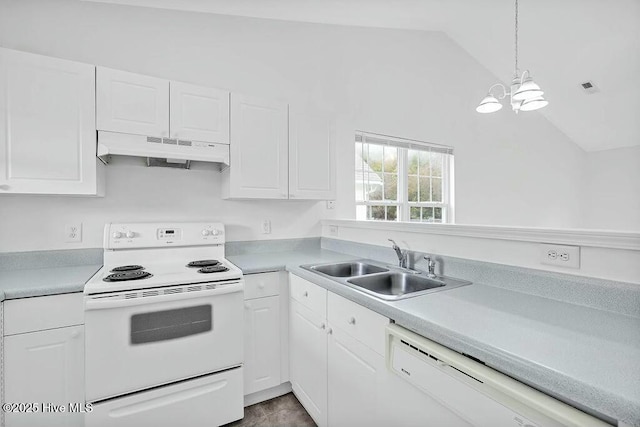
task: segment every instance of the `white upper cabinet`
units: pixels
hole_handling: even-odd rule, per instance
[[[296,199],[307,199],[328,200],[335,199],[336,195],[335,186],[335,128],[328,118],[301,111],[291,106],[289,120],[289,198]]]
[[[65,194],[97,194],[96,158],[95,93],[95,68],[90,65],[0,48],[0,193]]]
[[[288,199],[288,105],[284,103],[241,95],[231,94],[231,131],[230,150],[231,166],[225,173],[225,185],[223,189],[225,198]]]
[[[161,137],[169,137],[169,81],[163,79],[101,67],[97,67],[97,96],[96,105],[98,130]]]
[[[98,130],[158,137],[216,143],[229,144],[229,91],[205,87],[122,71],[97,67],[97,118]]]
[[[221,143],[229,144],[229,92],[217,89],[203,87],[185,83],[171,81],[170,86],[170,138]]]

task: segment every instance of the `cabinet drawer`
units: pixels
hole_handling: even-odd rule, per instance
[[[84,324],[83,293],[66,294],[10,300],[4,302],[4,336],[9,335]]]
[[[371,310],[330,292],[328,294],[328,320],[331,327],[339,328],[346,332],[381,355],[385,355],[385,327],[389,323],[389,319]]]
[[[270,296],[279,295],[279,282],[280,274],[277,272],[272,272],[270,273],[266,273],[247,275],[244,276],[245,283],[244,294],[244,299],[246,300]]]
[[[299,302],[306,307],[323,317],[326,317],[327,303],[327,290],[306,280],[292,274],[290,276],[290,297]]]

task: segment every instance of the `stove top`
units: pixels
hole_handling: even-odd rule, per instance
[[[85,294],[93,294],[117,292],[181,285],[205,283],[218,283],[228,281],[242,281],[242,271],[224,258],[224,225],[217,223],[119,223],[105,225],[104,244],[104,266],[85,285]]]

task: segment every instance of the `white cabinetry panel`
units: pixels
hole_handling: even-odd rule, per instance
[[[231,166],[228,170],[227,183],[225,187],[225,198],[245,198],[288,199],[288,104],[243,95],[231,94],[231,133],[230,148]]]
[[[229,92],[217,89],[198,86],[186,83],[170,81],[170,137],[180,139],[229,144]]]
[[[97,194],[96,158],[95,93],[95,66],[0,48],[0,192],[47,194]]]
[[[96,106],[98,130],[161,137],[169,137],[169,80],[101,67],[97,67],[97,102]]]
[[[320,115],[315,115],[297,110],[291,106],[289,124],[289,197],[295,199],[311,199],[326,200],[335,199],[336,195],[335,188],[335,130],[330,120]]]
[[[326,319],[319,314],[312,311],[295,300],[290,298],[290,328],[289,337],[291,380],[293,390],[296,396],[319,427],[327,427],[327,334]]]
[[[32,426],[82,426],[84,417],[83,413],[70,413],[68,404],[73,403],[84,404],[84,326],[69,327],[9,336],[4,338],[5,386],[5,401],[12,403],[50,403],[56,405],[64,405],[67,412],[63,413],[45,412],[41,406],[37,413],[5,413],[7,427]]]
[[[380,412],[385,410],[380,391],[382,375],[385,368],[384,358],[361,343],[339,328],[332,327],[328,342],[328,426],[387,426],[384,419],[380,417]]]
[[[253,393],[280,385],[281,381],[280,370],[280,353],[281,349],[280,334],[280,311],[279,296],[272,296],[245,301],[245,338],[244,353],[245,357],[244,376],[245,395]]]

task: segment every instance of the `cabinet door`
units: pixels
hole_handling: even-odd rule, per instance
[[[217,89],[198,86],[185,83],[171,81],[170,86],[170,137],[180,139],[229,144],[229,92]]]
[[[305,307],[293,299],[290,299],[289,347],[290,351],[290,378],[295,395],[319,427],[327,427],[327,347],[326,320],[322,317]]]
[[[331,326],[328,343],[328,426],[388,426],[380,416],[382,401],[381,379],[385,368],[384,358],[361,343],[341,329]]]
[[[231,123],[229,197],[238,198],[288,199],[288,108],[287,104],[240,95],[232,94],[231,99]]]
[[[38,413],[5,413],[7,427],[47,425],[45,426],[82,426],[84,417],[82,413],[69,413],[69,404],[84,404],[84,326],[69,327],[9,336],[4,338],[5,401],[12,403],[29,402],[46,403],[56,406],[64,405],[66,413],[45,411],[40,405]]]
[[[330,200],[336,198],[335,181],[335,131],[331,121],[319,115],[313,115],[296,110],[292,107],[290,113],[289,132],[289,197],[296,199],[309,199]]]
[[[163,79],[117,70],[101,67],[97,67],[97,76],[96,89],[97,95],[96,106],[98,130],[162,137],[169,137],[169,81]]]
[[[95,66],[5,49],[0,49],[0,192],[47,194],[96,194]]]
[[[245,309],[244,324],[245,328],[244,353],[244,391],[245,395],[253,393],[280,385],[280,352],[281,348],[280,323],[280,311],[279,296],[273,296],[245,301]]]

